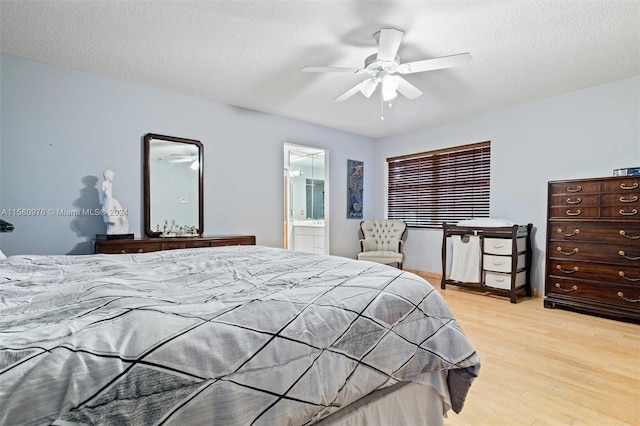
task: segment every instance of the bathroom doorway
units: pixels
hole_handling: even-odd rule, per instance
[[[284,245],[285,249],[323,254],[329,254],[328,209],[328,150],[300,145],[284,144]]]

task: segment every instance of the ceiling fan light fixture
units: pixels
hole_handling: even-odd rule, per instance
[[[382,94],[384,102],[389,102],[397,97],[397,90],[399,82],[399,77],[392,75],[385,75],[382,80]]]
[[[368,98],[372,95],[375,90],[376,86],[377,88],[377,83],[372,79],[368,79],[364,81],[363,81],[360,86],[360,92],[367,98]]]

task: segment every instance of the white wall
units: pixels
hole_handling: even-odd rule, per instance
[[[255,233],[259,245],[283,246],[283,142],[329,149],[331,254],[356,257],[359,220],[346,219],[347,159],[365,161],[366,172],[364,182],[364,218],[384,216],[384,169],[386,157],[487,140],[492,141],[491,215],[534,225],[534,288],[543,290],[547,182],[551,180],[609,176],[614,168],[640,165],[640,76],[496,111],[476,117],[377,141],[313,125],[75,71],[3,54],[0,58],[0,209],[36,208],[73,210],[99,206],[97,189],[107,168],[115,170],[114,191],[123,207],[128,208],[131,230],[139,237],[142,233],[142,137],[150,132],[201,140],[204,144],[205,234]],[[90,253],[92,236],[105,230],[101,217],[47,217],[2,217],[17,226],[15,232],[0,235],[0,247],[6,254],[45,254]],[[440,273],[441,230],[409,230],[405,268]]]
[[[491,216],[509,219],[519,224],[534,223],[534,250],[532,276],[533,287],[543,292],[544,284],[544,256],[546,232],[547,182],[553,180],[610,176],[614,168],[640,166],[640,76],[553,97],[485,114],[477,117],[388,138],[378,141],[375,177],[376,215],[384,215],[384,175],[385,159],[388,157],[489,140],[491,141]],[[410,229],[406,244],[406,268],[441,273],[442,232],[438,230],[424,230]]]
[[[210,102],[131,83],[119,81],[3,54],[0,58],[0,111],[1,117],[0,154],[0,210],[28,208],[77,210],[83,208],[99,207],[98,195],[103,171],[108,168],[115,170],[114,194],[123,207],[128,209],[131,231],[140,237],[143,228],[142,187],[142,138],[149,132],[200,140],[204,145],[205,234],[256,234],[258,244],[283,247],[283,146],[285,142],[328,149],[330,158],[330,225],[332,254],[354,257],[358,250],[357,236],[359,221],[346,219],[346,179],[347,159],[357,159],[369,164],[374,160],[374,142],[366,138],[293,120]],[[7,254],[44,254],[91,253],[94,234],[106,232],[101,217],[84,216],[74,217],[47,214],[36,217],[2,217],[17,226],[13,233],[3,234],[0,240],[2,250]],[[373,211],[373,179],[365,181],[365,211]]]

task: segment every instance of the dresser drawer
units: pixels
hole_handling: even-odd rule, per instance
[[[212,237],[208,238],[208,242],[211,247],[225,246],[242,245],[256,245],[256,240],[255,236],[250,236],[236,235],[232,236]]]
[[[605,206],[601,207],[601,217],[605,218],[620,219],[625,219],[640,218],[640,206],[631,206],[626,205],[622,206]]]
[[[484,238],[484,246],[483,251],[488,254],[507,255],[511,255],[512,251],[512,239],[488,238]],[[516,239],[517,249],[517,253],[526,252],[526,237]]]
[[[114,241],[104,242],[100,241],[96,243],[96,253],[115,254],[140,253],[159,251],[162,250],[162,243],[154,243],[136,242],[135,244],[127,242],[119,243]]]
[[[483,269],[489,271],[508,273],[512,271],[512,256],[502,256],[483,254]],[[525,267],[526,254],[520,254],[517,258],[517,264],[516,271]]]
[[[640,287],[636,287],[598,282],[559,278],[555,277],[549,277],[548,284],[547,293],[551,293],[564,296],[568,298],[580,298],[588,300],[603,302],[634,308],[640,310]]]
[[[583,279],[635,286],[640,286],[640,264],[636,266],[615,265],[606,263],[601,264],[567,260],[565,261],[553,259],[549,263],[548,275],[559,278],[563,278]]]
[[[163,242],[162,245],[162,250],[163,250],[184,249],[189,247],[185,241],[180,241],[178,238],[178,240]]]
[[[550,259],[557,260],[589,261],[616,264],[630,266],[640,266],[640,245],[601,244],[581,242],[562,242],[550,241],[548,248],[548,255]]]
[[[600,192],[600,182],[590,182],[572,181],[570,182],[558,182],[550,183],[549,186],[550,195],[558,195],[579,196],[585,194],[596,194]]]
[[[484,285],[489,287],[510,290],[511,288],[511,275],[509,274],[500,273],[488,271],[484,271]],[[515,285],[516,288],[520,287],[526,284],[526,271],[521,271],[516,274],[516,278]]]
[[[586,207],[564,206],[562,207],[553,207],[549,209],[551,218],[597,218],[599,215],[599,208],[596,206]]]
[[[619,244],[623,244],[640,245],[640,222],[607,222],[603,221],[595,222],[567,221],[549,221],[549,239],[556,241],[584,241],[603,242]]]
[[[210,241],[206,240],[201,240],[203,241],[191,241],[186,244],[186,248],[195,248],[210,247]]]
[[[625,177],[621,178],[603,181],[602,186],[602,193],[617,193],[630,195],[636,194],[640,194],[640,177]]]
[[[615,194],[604,194],[601,196],[602,204],[606,206],[618,206],[622,208],[626,206],[633,207],[638,207],[640,204],[640,195],[636,193],[637,194],[621,194],[617,193]]]
[[[598,206],[599,202],[599,197],[597,194],[577,195],[563,195],[555,195],[551,197],[551,207],[564,207],[568,208],[590,206]]]

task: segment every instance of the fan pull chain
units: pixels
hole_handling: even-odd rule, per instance
[[[381,90],[381,98],[380,96],[381,102],[380,104],[381,108],[381,114],[380,118],[383,122],[384,120],[384,98]]]

